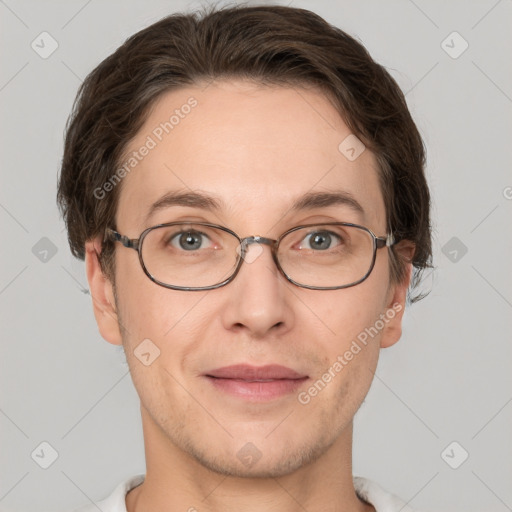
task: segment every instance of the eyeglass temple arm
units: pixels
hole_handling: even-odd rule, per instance
[[[109,240],[121,242],[124,247],[131,248],[138,251],[139,245],[139,239],[130,239],[127,237],[110,228],[106,228],[104,240],[111,239]]]
[[[396,238],[392,235],[394,234],[390,234],[385,237],[376,237],[376,245],[377,249],[387,246],[390,247],[396,244],[400,240],[394,239]]]

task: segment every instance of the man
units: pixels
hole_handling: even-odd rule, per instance
[[[120,484],[109,497],[96,505],[104,512],[179,511],[405,511],[411,508],[370,481],[352,476],[352,425],[355,414],[369,390],[380,350],[399,341],[408,291],[431,261],[429,193],[424,174],[424,147],[397,84],[358,42],[309,11],[281,6],[214,8],[201,15],[172,15],[134,35],[90,74],[81,87],[67,131],[58,195],[73,254],[85,260],[95,315],[102,338],[124,349],[134,384],[140,398],[147,471]],[[82,510],[96,510],[94,503]]]

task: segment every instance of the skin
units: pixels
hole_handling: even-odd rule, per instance
[[[143,273],[136,252],[116,244],[116,296],[111,282],[101,272],[96,254],[101,248],[99,238],[86,243],[86,268],[100,334],[110,343],[124,346],[134,385],[140,397],[147,469],[145,482],[127,494],[127,512],[175,510],[222,511],[324,511],[368,511],[375,510],[356,496],[352,479],[352,440],[353,418],[369,389],[381,349],[398,342],[411,267],[409,263],[405,282],[390,284],[388,248],[379,249],[373,271],[363,283],[346,289],[322,291],[304,289],[291,284],[277,271],[268,245],[252,263],[244,263],[236,279],[226,286],[210,291],[177,291],[156,285]],[[128,150],[137,150],[156,127],[193,95],[199,104],[123,179],[115,225],[120,233],[135,239],[148,226],[179,219],[207,221],[229,227],[242,237],[256,235],[274,238],[295,225],[318,222],[347,221],[364,225],[380,236],[386,235],[385,212],[374,155],[367,149],[352,163],[337,148],[350,131],[330,102],[316,89],[272,87],[232,79],[173,91],[161,96]],[[311,377],[298,391],[307,390],[349,347],[356,336],[395,304],[403,307],[374,339],[307,405],[299,404],[296,393],[265,403],[249,403],[219,392],[200,375],[207,370],[242,362],[255,365],[282,364]],[[145,224],[143,218],[149,206],[168,190],[210,192],[222,198],[228,207],[217,214],[196,208],[174,206],[158,212]],[[293,199],[309,191],[328,191],[340,188],[351,193],[365,208],[364,218],[342,204],[293,214],[288,213]],[[133,354],[138,344],[149,337],[162,353],[150,366],[144,366]],[[249,468],[240,461],[236,453],[250,441],[261,453],[261,458]],[[407,257],[412,257],[412,244],[402,243],[397,248]]]

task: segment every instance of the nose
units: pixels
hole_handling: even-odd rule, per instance
[[[289,293],[285,277],[280,272],[273,258],[271,249],[276,240],[255,236],[242,239],[242,251],[243,261],[236,277],[228,286],[229,290],[229,302],[223,310],[223,322],[227,329],[245,330],[253,337],[259,338],[264,337],[271,331],[279,330],[283,331],[291,326],[292,316],[289,300]]]

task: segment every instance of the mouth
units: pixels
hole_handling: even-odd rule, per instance
[[[229,395],[251,401],[267,401],[288,395],[296,391],[309,377],[289,368],[279,365],[268,365],[260,367],[256,367],[249,365],[241,364],[215,369],[202,374],[216,390]]]

